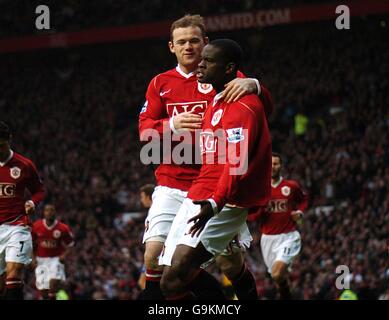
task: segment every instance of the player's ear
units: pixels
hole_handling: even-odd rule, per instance
[[[204,45],[210,44],[209,43],[209,38],[205,36],[203,39],[204,41]]]
[[[234,72],[236,68],[236,64],[232,62],[228,63],[227,62],[226,69],[226,74],[230,74]]]
[[[170,52],[174,54],[175,53],[174,49],[174,45],[172,41],[170,41],[169,40],[168,45]]]

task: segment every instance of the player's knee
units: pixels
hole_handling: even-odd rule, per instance
[[[162,292],[165,297],[168,297],[174,295],[180,288],[180,280],[175,274],[175,273],[174,269],[170,268],[168,271],[164,271],[160,283],[160,287]]]
[[[163,268],[163,267],[159,265],[159,260],[158,262],[159,253],[158,255],[155,251],[151,252],[148,250],[146,250],[144,256],[144,261],[146,268],[147,269],[158,270],[162,270]]]
[[[280,269],[277,269],[272,271],[272,276],[273,280],[277,283],[282,283],[284,281],[285,277],[285,276],[284,272]]]
[[[217,260],[217,264],[221,270],[226,276],[230,281],[232,281],[237,278],[240,274],[244,265],[243,259],[240,258],[242,257],[236,257],[232,259],[231,257],[227,258],[223,256],[219,256]]]

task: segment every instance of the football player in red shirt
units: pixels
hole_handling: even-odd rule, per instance
[[[56,213],[55,206],[51,204],[46,204],[43,211],[44,219],[37,220],[33,225],[32,233],[34,248],[34,257],[33,266],[35,267],[36,285],[44,300],[56,300],[56,294],[61,283],[66,280],[65,269],[64,263],[71,247],[74,246],[74,237],[68,225],[56,219]]]
[[[162,291],[167,299],[189,299],[194,297],[191,287],[191,283],[200,269],[201,264],[222,252],[245,224],[249,208],[267,206],[270,197],[271,159],[271,140],[264,107],[257,95],[252,94],[241,97],[236,102],[228,103],[221,99],[221,93],[225,84],[235,78],[242,60],[242,50],[236,42],[228,39],[219,39],[211,42],[203,48],[197,76],[200,83],[211,83],[218,93],[204,114],[200,142],[203,163],[199,175],[192,183],[185,200],[174,220],[165,244],[165,248],[160,261],[165,266],[161,282]],[[255,282],[253,286],[247,287],[247,291],[256,291]]]
[[[10,148],[11,134],[9,127],[6,123],[0,121],[0,297],[5,294],[5,299],[14,300],[23,300],[23,278],[25,266],[31,263],[32,247],[32,242],[29,216],[35,212],[35,207],[44,199],[44,189],[36,168],[32,161],[15,152]],[[25,196],[26,189],[31,193],[31,199],[26,201]]]
[[[171,40],[169,44],[170,51],[176,56],[178,63],[176,68],[160,74],[153,78],[148,87],[145,104],[142,109],[139,118],[139,131],[141,140],[145,141],[155,134],[160,137],[167,134],[174,136],[186,130],[200,129],[202,117],[207,107],[212,101],[216,93],[212,85],[198,82],[195,74],[200,58],[202,49],[208,42],[203,21],[200,15],[187,15],[173,23],[171,27]],[[148,227],[144,234],[145,252],[144,258],[146,266],[146,288],[144,294],[145,299],[163,299],[159,286],[159,282],[162,272],[162,267],[158,263],[158,259],[174,218],[185,198],[192,182],[199,174],[200,165],[191,163],[174,163],[174,158],[172,163],[161,163],[156,170],[157,186],[153,195],[153,203],[145,223]],[[259,91],[269,114],[273,108],[273,104],[270,94],[264,86],[259,84],[256,79],[250,79],[236,78],[227,84],[222,94],[227,102],[235,100],[246,94]],[[235,248],[234,254],[217,260],[223,271],[235,286],[236,291],[239,291],[237,279],[241,273],[243,258],[239,248]],[[242,249],[250,244],[252,238],[246,225],[241,232]],[[205,271],[201,271],[196,283],[210,286],[214,277],[208,277]]]
[[[263,257],[268,270],[275,282],[280,294],[280,299],[290,299],[291,297],[287,278],[288,270],[294,259],[299,253],[301,248],[301,239],[300,234],[296,228],[296,224],[302,222],[304,212],[307,207],[308,196],[296,181],[284,179],[281,175],[282,165],[282,160],[281,155],[277,153],[273,153],[272,158],[271,198],[268,207],[249,217],[250,221],[259,220],[259,230],[262,234],[261,239],[261,248]]]

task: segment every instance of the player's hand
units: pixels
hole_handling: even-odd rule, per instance
[[[184,112],[177,115],[173,117],[173,124],[175,129],[178,130],[186,130],[193,131],[196,129],[201,129],[202,117],[198,114],[196,114],[192,111],[188,112]]]
[[[291,212],[291,218],[297,223],[301,223],[303,219],[303,212],[300,210],[296,210]]]
[[[34,214],[35,210],[35,205],[32,200],[29,200],[25,202],[25,211],[27,215],[29,215]]]
[[[195,216],[188,220],[187,223],[194,222],[194,225],[190,228],[189,233],[193,238],[193,236],[197,236],[201,233],[205,226],[208,221],[214,216],[214,212],[212,206],[210,202],[206,200],[200,200],[198,201],[193,201],[194,205],[195,204],[201,205],[201,209],[199,213]]]
[[[253,93],[257,93],[257,87],[256,83],[253,79],[247,78],[236,78],[226,84],[222,96],[225,102],[229,103],[237,101],[240,98],[245,95]]]
[[[63,264],[65,263],[65,258],[62,254],[60,257],[59,255],[59,262]]]

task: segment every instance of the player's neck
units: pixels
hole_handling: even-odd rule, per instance
[[[271,185],[274,186],[275,186],[280,183],[280,182],[282,178],[280,175],[276,177],[271,179]]]
[[[10,149],[9,148],[8,152],[5,153],[3,158],[0,158],[0,163],[4,163],[8,161],[10,158],[12,154],[12,150]]]
[[[56,219],[51,220],[45,219],[46,224],[49,228],[50,227],[54,224]]]

